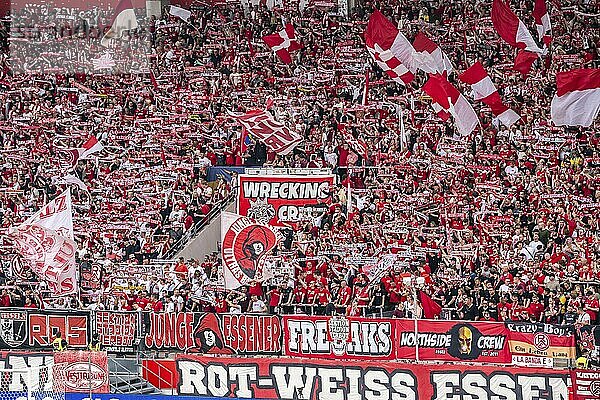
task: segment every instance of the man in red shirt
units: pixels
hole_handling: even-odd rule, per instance
[[[351,288],[348,285],[346,281],[342,281],[340,287],[338,291],[337,298],[336,307],[339,307],[338,312],[344,313],[346,308],[350,303],[352,292]]]

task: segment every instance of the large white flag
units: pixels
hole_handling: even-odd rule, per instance
[[[17,249],[25,261],[39,278],[46,282],[53,295],[60,296],[72,294],[77,292],[77,285],[75,255],[77,247],[73,237],[72,207],[71,203],[70,192],[67,190],[42,208],[21,225],[15,228],[11,228],[8,235],[14,242]]]
[[[111,40],[121,38],[124,32],[138,27],[138,23],[135,14],[131,0],[120,0],[115,10],[114,16],[110,28],[101,40],[101,45],[105,47],[109,46]]]

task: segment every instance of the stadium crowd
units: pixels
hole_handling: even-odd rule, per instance
[[[87,308],[125,310],[301,313],[390,314],[396,317],[422,316],[422,309],[414,297],[416,285],[448,311],[442,317],[475,320],[520,320],[586,324],[598,322],[600,290],[600,164],[598,120],[589,128],[561,128],[551,125],[549,111],[558,70],[600,66],[600,11],[596,1],[548,3],[554,36],[547,56],[537,61],[527,78],[512,69],[515,52],[494,33],[489,15],[491,1],[360,1],[346,16],[336,3],[318,2],[286,2],[271,9],[262,4],[192,2],[189,23],[164,11],[160,19],[138,12],[139,28],[131,33],[126,46],[104,54],[93,26],[108,16],[97,11],[36,7],[15,11],[0,27],[3,67],[0,121],[0,227],[5,230],[21,222],[68,186],[61,178],[68,172],[82,181],[84,186],[72,186],[78,258],[83,280],[81,297],[54,299],[16,257],[8,238],[2,244],[1,307]],[[220,290],[220,257],[214,253],[201,260],[164,261],[172,246],[235,194],[235,183],[222,178],[209,182],[207,172],[211,166],[330,167],[339,177],[322,214],[299,225],[272,255],[283,275],[226,293]],[[420,30],[441,46],[458,72],[479,60],[487,68],[503,98],[523,118],[509,129],[499,125],[487,107],[476,104],[481,123],[473,135],[463,137],[434,114],[428,97],[419,90],[427,78],[421,73],[408,87],[397,84],[372,63],[361,36],[374,7],[396,22],[410,40]],[[273,114],[305,139],[291,154],[282,157],[251,137],[246,150],[241,147],[240,128],[226,113],[262,107],[271,97]],[[293,64],[285,65],[259,39],[278,30],[291,21],[304,48],[293,54]],[[73,167],[64,156],[65,150],[78,147],[92,134],[103,142],[103,151]],[[396,254],[394,264],[383,278],[372,283],[365,266],[385,254]],[[340,123],[368,146],[366,156],[346,143],[339,129]],[[534,32],[531,0],[510,4]],[[49,32],[66,37],[40,57],[36,46],[55,39]],[[64,40],[87,42],[85,50],[68,51]],[[367,103],[361,103],[367,66],[370,79]],[[61,15],[62,27],[39,34]],[[467,95],[470,90],[452,74],[449,79]],[[20,17],[31,27],[14,28]]]

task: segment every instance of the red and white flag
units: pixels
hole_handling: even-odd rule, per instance
[[[450,60],[438,45],[421,32],[419,32],[416,36],[413,42],[414,49],[421,55],[421,64],[428,65],[431,70],[426,72],[445,74],[447,75],[453,71],[453,68]]]
[[[81,148],[72,149],[68,150],[70,157],[69,161],[73,167],[75,166],[79,160],[87,159],[93,154],[102,151],[104,147],[98,140],[95,136],[91,136],[83,145]]]
[[[110,28],[106,33],[101,40],[101,46],[108,47],[112,39],[118,39],[122,37],[124,32],[130,30],[138,28],[138,23],[135,14],[133,5],[131,0],[120,0],[115,10],[114,16]]]
[[[74,235],[72,213],[72,202],[69,188],[44,206],[34,214],[29,217],[23,224],[27,225],[34,224],[38,225],[56,232],[66,238],[74,240]]]
[[[526,26],[517,16],[503,0],[493,0],[491,15],[494,28],[502,39],[512,46],[540,54],[544,54],[546,50],[540,49]]]
[[[292,131],[282,124],[276,121],[270,112],[263,110],[252,110],[244,114],[228,112],[229,115],[239,121],[242,125],[253,138],[261,141],[272,151],[280,155],[285,155],[290,153],[303,139],[300,135]]]
[[[539,55],[535,53],[523,49],[519,50],[516,58],[515,59],[513,69],[521,73],[524,79],[526,78],[530,71],[533,64],[539,57]]]
[[[415,58],[415,50],[406,37],[379,11],[375,9],[370,18],[365,33],[365,42],[369,52],[379,67],[388,74],[389,77],[398,83],[407,84],[411,82],[417,69],[417,61]]]
[[[470,103],[467,100],[444,76],[437,74],[431,76],[422,88],[423,91],[428,94],[437,105],[434,109],[438,108],[453,116],[459,133],[463,135],[467,135],[471,133],[479,123],[478,118]]]
[[[558,73],[556,77],[557,91],[551,102],[551,118],[555,125],[560,126],[580,126],[589,127],[597,116],[600,109],[600,69],[577,69]]]
[[[545,0],[535,0],[534,8],[533,12],[533,16],[535,20],[536,28],[538,35],[538,39],[542,41],[547,46],[551,42],[552,38],[552,31],[551,24]]]
[[[15,228],[11,228],[8,236],[12,238],[18,251],[31,268],[33,272],[46,282],[54,295],[61,296],[75,293],[77,289],[75,254],[77,249],[73,233],[72,208],[70,190],[66,191],[44,206],[21,225]]]
[[[366,159],[368,156],[368,149],[367,145],[364,141],[359,138],[355,138],[346,128],[344,124],[337,124],[338,130],[341,134],[344,140],[352,149],[354,151],[361,156]]]
[[[304,46],[296,40],[294,28],[291,24],[286,24],[285,28],[281,31],[274,34],[268,35],[262,38],[265,43],[271,48],[285,64],[290,64],[292,61],[291,56],[291,52],[300,49]]]
[[[478,61],[458,76],[460,80],[470,85],[473,92],[474,99],[481,101],[490,107],[492,112],[505,126],[509,127],[518,120],[521,119],[519,115],[504,104],[494,84],[481,63]]]
[[[235,289],[241,286],[249,284],[253,281],[262,281],[270,277],[274,276],[267,262],[267,257],[282,239],[281,234],[271,226],[262,224],[251,218],[228,212],[221,212],[221,252],[223,263],[223,270],[225,289]]]

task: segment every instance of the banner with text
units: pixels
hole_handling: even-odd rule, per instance
[[[177,390],[179,395],[296,400],[301,399],[340,400],[363,399],[503,399],[526,400],[540,399],[553,400],[569,400],[568,372],[563,373],[535,368],[503,367],[460,365],[428,365],[425,369],[422,365],[391,362],[322,360],[312,360],[288,358],[219,358],[188,355],[179,355],[176,359],[178,381]]]
[[[231,354],[281,354],[281,323],[279,317],[275,316],[259,315],[225,314],[220,315],[209,313],[149,313],[149,328],[143,342],[148,349],[169,350],[193,353],[230,355]]]
[[[509,332],[509,347],[513,356],[526,356],[537,357],[541,359],[570,359],[575,358],[575,331],[573,326],[562,326],[539,323],[517,322],[505,322],[505,325]]]
[[[355,318],[316,316],[283,316],[284,332],[284,354],[288,356],[315,358],[338,358],[360,360],[385,359],[395,359],[396,355],[394,349],[396,321],[389,319]]]
[[[329,196],[329,192],[334,182],[334,175],[240,175],[237,205],[238,213],[251,218],[265,225],[289,225],[304,221],[308,221],[322,213],[329,206],[324,202]]]
[[[109,374],[107,353],[99,351],[63,351],[54,354],[53,377],[53,390],[63,392],[109,393],[110,389],[109,384]]]
[[[573,400],[595,400],[600,399],[600,371],[573,371],[571,376],[573,385]]]
[[[416,359],[416,349],[418,349],[419,360],[459,361],[457,360],[510,364],[512,360],[508,343],[508,331],[502,323],[484,323],[460,321],[447,321],[419,320],[417,326],[418,335],[415,334],[415,320],[398,320],[397,359]]]

